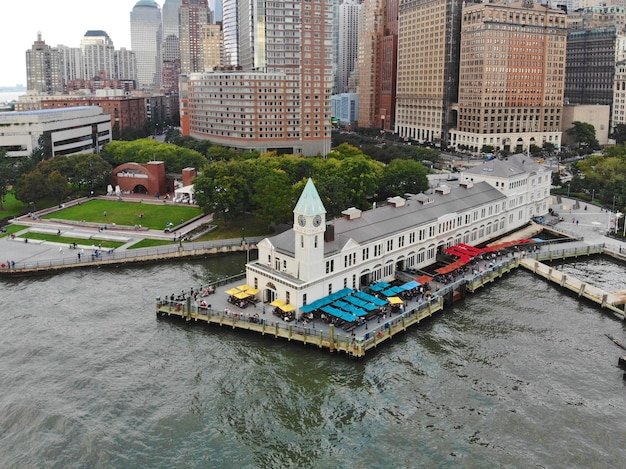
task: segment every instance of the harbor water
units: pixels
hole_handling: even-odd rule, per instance
[[[535,467],[595,468],[622,467],[626,458],[623,437],[626,433],[626,384],[616,363],[625,352],[605,337],[606,333],[626,343],[626,323],[520,269],[381,347],[360,361],[315,348],[224,328],[189,325],[155,318],[154,298],[241,272],[246,254],[197,261],[127,268],[72,271],[49,277],[0,281],[0,386],[0,468],[99,468],[143,467],[148,468],[310,468]],[[598,269],[611,289],[625,289],[623,266],[602,262]],[[570,274],[591,275],[587,262],[569,263]]]

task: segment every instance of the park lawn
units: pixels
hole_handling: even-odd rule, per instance
[[[66,244],[68,245],[75,243],[81,246],[100,245],[104,248],[116,248],[121,246],[126,243],[106,240],[95,240],[89,239],[68,237],[51,234],[37,233],[29,232],[19,236],[19,238],[26,238],[36,240],[40,240]]]
[[[5,237],[23,230],[29,228],[28,226],[12,224],[8,224],[5,228],[7,229],[6,233],[0,233],[0,238]]]
[[[127,247],[127,250],[134,249],[153,247],[157,247],[161,246],[174,244],[173,240],[165,240],[151,239],[145,238],[138,242]]]
[[[23,203],[15,198],[15,195],[11,192],[6,194],[4,202],[2,208],[0,208],[0,219],[17,216],[23,213],[26,208],[26,204]]]
[[[248,214],[237,217],[233,220],[229,220],[226,224],[223,220],[215,220],[211,223],[218,227],[193,241],[211,241],[225,239],[231,239],[248,237],[269,236],[273,234],[273,230],[268,229],[267,223],[257,217]]]
[[[47,219],[58,219],[89,222],[103,224],[129,226],[140,225],[151,229],[162,230],[166,227],[166,223],[171,222],[174,226],[203,214],[200,208],[169,203],[157,204],[151,204],[95,199],[74,206],[58,210],[43,217]]]

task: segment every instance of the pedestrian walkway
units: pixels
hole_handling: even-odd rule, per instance
[[[143,256],[166,251],[177,251],[181,246],[173,244],[161,247],[127,250],[142,239],[174,240],[174,235],[179,240],[200,226],[214,221],[211,213],[186,224],[177,230],[176,234],[152,229],[136,230],[130,227],[126,228],[118,227],[105,230],[98,224],[80,224],[44,219],[40,217],[59,209],[55,207],[15,218],[12,223],[30,227],[14,234],[15,238],[7,235],[0,239],[0,264],[14,265],[18,268],[37,265],[66,265],[86,262],[91,260],[91,255],[101,242],[107,240],[125,243],[110,253],[106,248],[100,260],[115,258],[128,259],[135,256]],[[67,242],[44,241],[31,239],[27,241],[19,236],[30,230],[36,232],[61,235],[66,238],[84,239],[85,243],[77,243],[77,250],[70,249]],[[155,199],[154,201],[141,196],[127,195],[121,200],[148,203],[164,203]],[[88,198],[81,198],[63,205],[67,207],[88,201]],[[108,196],[99,197],[108,201]],[[80,259],[77,255],[83,251]]]

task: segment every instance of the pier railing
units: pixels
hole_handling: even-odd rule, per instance
[[[443,296],[433,296],[429,299],[411,304],[403,313],[395,313],[383,318],[378,318],[377,322],[371,321],[366,324],[365,329],[360,331],[358,335],[343,330],[331,324],[314,321],[308,323],[287,321],[272,317],[267,317],[264,313],[221,310],[197,305],[188,300],[183,301],[157,298],[157,314],[178,316],[188,321],[199,321],[253,331],[328,348],[332,351],[343,351],[354,356],[363,356],[367,350],[375,347],[400,332],[443,309]]]
[[[602,254],[606,248],[605,244],[594,244],[596,245],[576,246],[557,249],[554,245],[547,249],[541,249],[534,251],[530,251],[526,252],[525,256],[540,261],[549,261],[589,255]]]
[[[143,248],[118,250],[110,248],[100,248],[95,245],[91,247],[80,246],[74,249],[60,243],[53,244],[64,249],[61,257],[18,262],[3,271],[23,271],[42,270],[67,267],[82,267],[121,263],[132,260],[144,260],[199,256],[205,253],[243,251],[254,248],[263,237],[256,237],[243,240],[239,238],[204,242],[186,242],[175,244]],[[20,239],[11,240],[7,238],[5,242],[25,242]],[[1,262],[12,262],[8,259]],[[94,255],[98,250],[98,256]]]

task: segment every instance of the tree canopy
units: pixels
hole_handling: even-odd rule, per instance
[[[50,199],[56,203],[60,203],[71,193],[72,187],[77,190],[96,189],[104,190],[111,179],[111,166],[98,155],[92,154],[77,154],[75,155],[60,155],[39,162],[33,171],[22,174],[17,181],[15,189],[17,199],[29,204],[34,205],[43,200]]]
[[[575,166],[574,177],[571,187],[575,190],[581,190],[589,194],[593,194],[595,198],[607,205],[612,204],[614,199],[618,209],[622,210],[626,204],[626,147],[619,145],[605,147],[602,155],[590,155],[585,159],[578,162]]]
[[[420,162],[407,159],[393,160],[386,166],[364,154],[361,150],[348,144],[342,144],[329,153],[327,158],[280,155],[266,153],[254,158],[217,161],[207,166],[205,170],[194,182],[197,200],[203,210],[227,221],[244,213],[253,213],[270,223],[283,223],[291,221],[293,208],[308,178],[313,178],[329,217],[335,217],[349,207],[368,209],[372,200],[395,195],[402,195],[407,192],[419,192],[427,189],[426,170]]]
[[[10,185],[15,182],[16,170],[16,164],[14,159],[6,157],[6,150],[0,148],[0,209],[4,209],[4,201]]]
[[[567,135],[571,136],[575,141],[580,149],[587,149],[592,150],[599,147],[599,143],[596,137],[596,131],[594,125],[584,122],[574,121],[571,128],[566,131]]]
[[[131,141],[113,141],[105,145],[101,153],[102,157],[113,167],[125,163],[133,162],[136,163],[147,163],[151,161],[163,161],[167,172],[176,173],[180,173],[184,168],[191,167],[201,169],[206,163],[206,159],[202,154],[197,151],[181,147],[173,144],[163,143],[150,138]]]

